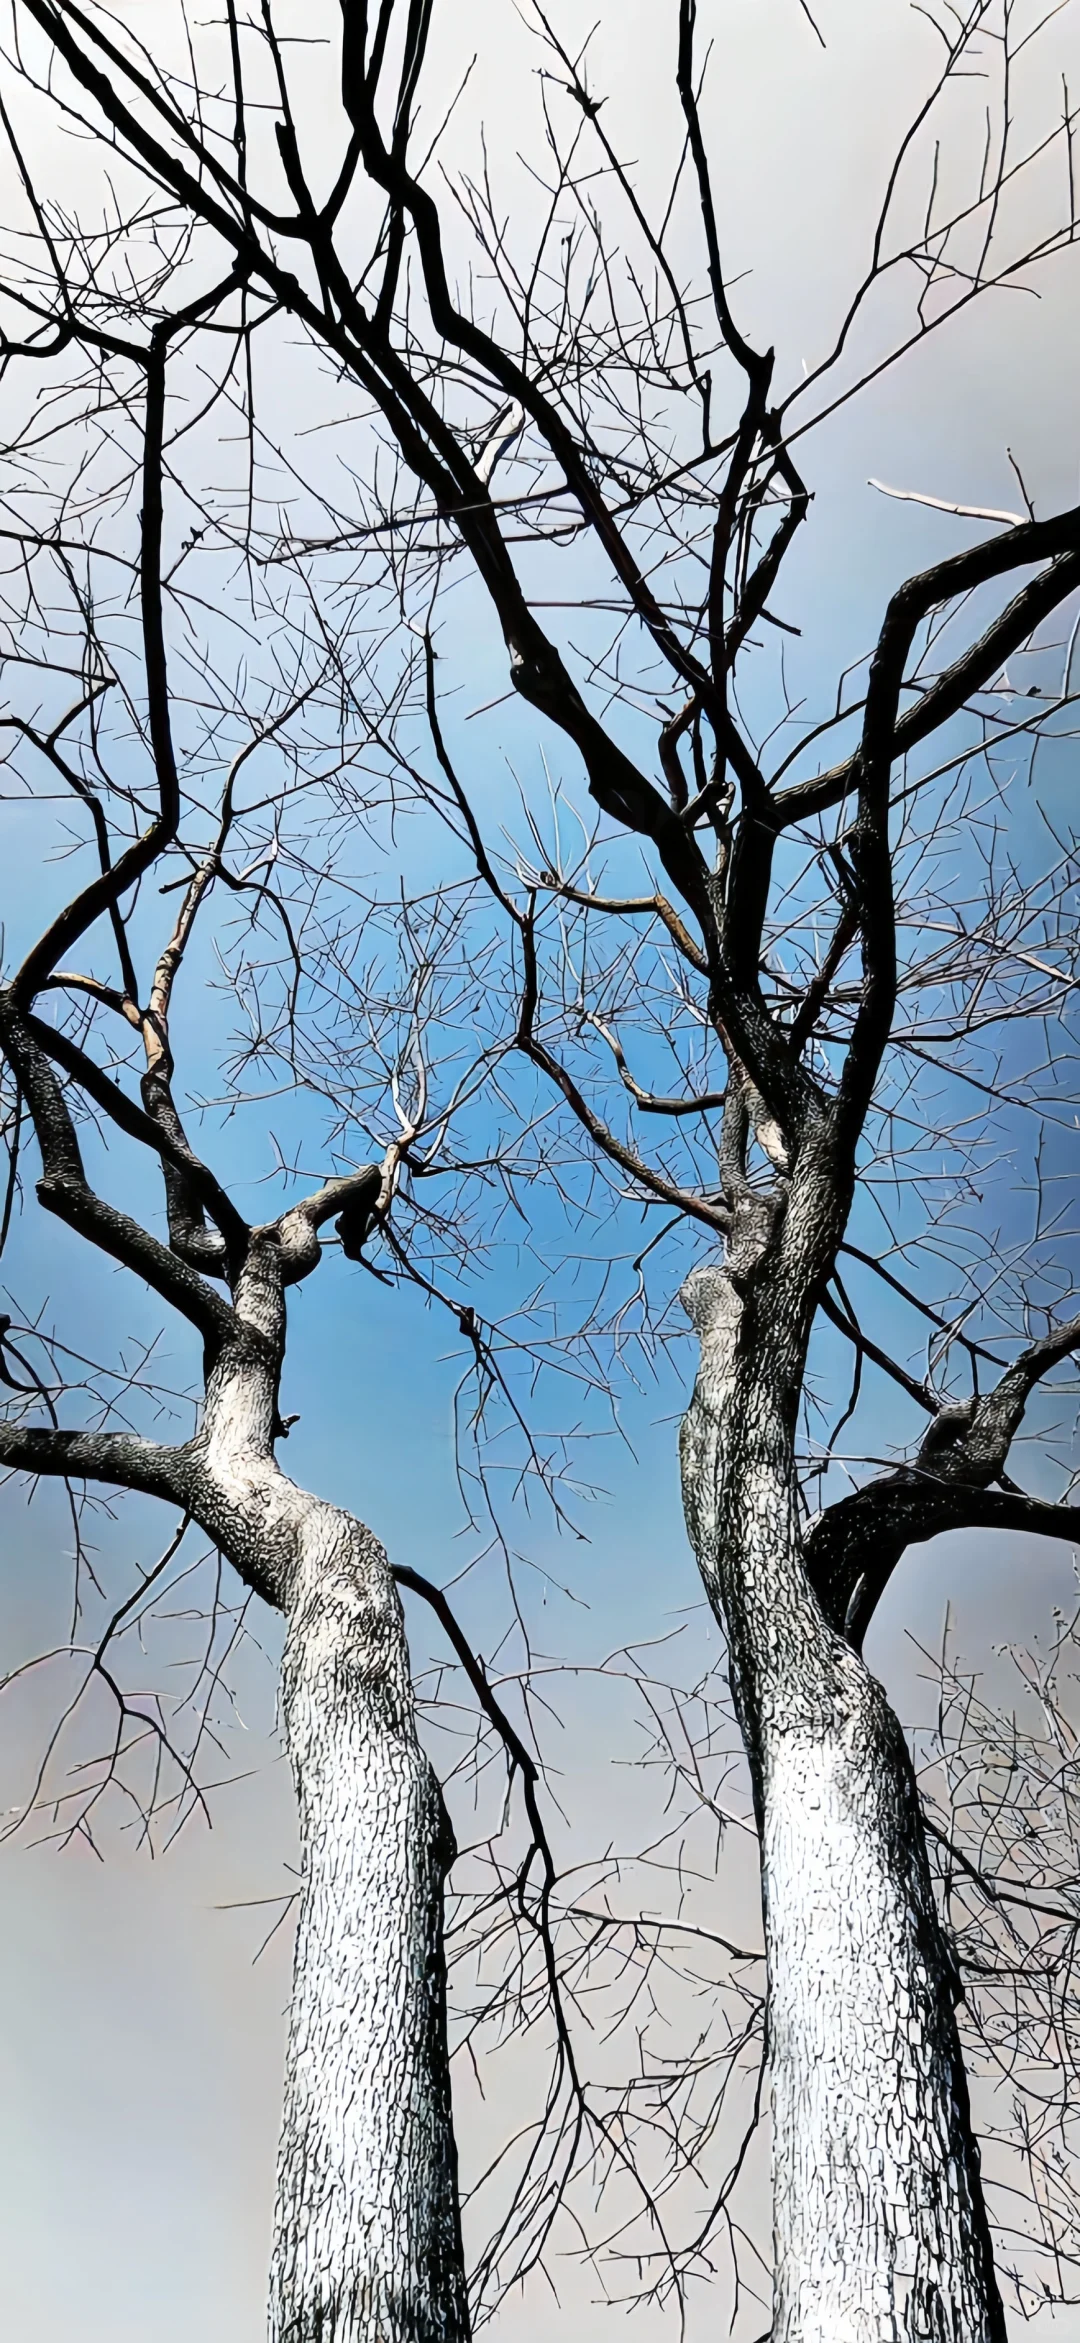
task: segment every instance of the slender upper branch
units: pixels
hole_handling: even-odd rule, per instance
[[[898,699],[908,654],[917,625],[934,608],[1020,566],[1050,558],[1052,566],[1021,589],[1002,614],[922,692],[913,705],[897,715],[894,699],[890,741],[892,759],[899,759],[962,708],[999,673],[1003,663],[1080,584],[1080,506],[1047,521],[1028,523],[914,576],[892,598],[878,643],[886,646],[888,683]],[[777,822],[785,827],[839,805],[856,786],[861,747],[822,774],[779,791],[774,800]],[[880,704],[874,723],[886,712]]]
[[[1028,523],[943,562],[905,582],[890,599],[871,664],[859,747],[850,763],[850,779],[857,792],[857,813],[849,844],[862,940],[863,989],[840,1082],[836,1119],[846,1177],[851,1178],[854,1152],[891,1028],[896,996],[896,944],[889,814],[891,772],[900,744],[899,703],[908,659],[919,623],[940,605],[1018,567],[1049,557],[1051,568],[1021,593],[1005,615],[1007,635],[1022,641],[1041,617],[1080,583],[1080,510],[1078,506],[1050,521]],[[1000,654],[1000,635],[991,627],[980,646],[938,683],[941,695],[926,721],[929,727],[960,707],[981,676],[988,679]]]
[[[162,600],[161,544],[163,519],[162,475],[167,343],[171,326],[162,324],[154,330],[145,363],[146,386],[142,473],[142,503],[139,584],[150,735],[158,792],[158,807],[146,831],[64,907],[27,956],[14,981],[14,998],[23,1006],[29,1005],[60,958],[103,912],[112,908],[175,838],[180,818],[180,790],[171,730]]]
[[[568,1070],[534,1033],[538,994],[534,925],[530,914],[522,927],[524,970],[516,1045],[557,1087],[596,1146],[644,1189],[715,1230],[726,1230],[729,1216],[724,1206],[683,1189],[647,1163],[621,1142],[590,1106]]]
[[[575,886],[553,871],[544,870],[539,873],[539,883],[563,899],[590,911],[615,916],[656,915],[667,929],[681,954],[700,975],[708,975],[708,962],[669,902],[660,893],[630,898],[608,898]]]
[[[586,1021],[600,1034],[612,1052],[622,1084],[642,1111],[675,1117],[711,1111],[723,1107],[727,1095],[726,1091],[704,1093],[683,1098],[660,1097],[644,1089],[630,1073],[622,1046],[617,1037],[599,1017],[592,1013],[587,1013]]]

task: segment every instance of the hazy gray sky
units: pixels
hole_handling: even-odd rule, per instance
[[[244,1667],[231,1763],[253,1777],[220,1793],[210,1834],[197,1823],[157,1862],[113,1834],[104,1864],[77,1846],[63,1855],[19,1841],[0,1849],[0,2330],[32,2343],[260,2343],[289,1958],[285,1932],[253,1968],[268,1913],[219,1907],[280,1892],[293,1852],[290,1794],[273,1738],[273,1671],[252,1658]],[[1072,252],[1041,279],[1040,298],[1003,293],[949,329],[820,432],[805,458],[817,504],[798,558],[827,615],[813,655],[822,664],[863,645],[890,584],[924,559],[961,543],[954,522],[875,495],[867,477],[966,501],[1009,506],[1017,492],[1005,449],[1012,446],[1041,512],[1075,500],[1080,482],[1080,258]],[[822,51],[794,0],[702,0],[701,19],[716,32],[709,115],[733,273],[751,271],[735,295],[748,330],[777,344],[785,374],[819,358],[861,255],[895,136],[934,40],[902,0],[821,0]],[[444,1578],[458,1564],[446,1330],[411,1298],[391,1297],[336,1268],[304,1290],[294,1315],[287,1404],[302,1411],[288,1463],[304,1482],[353,1505],[379,1532],[394,1559]],[[593,1545],[574,1559],[591,1606],[584,1626],[552,1599],[552,1646],[570,1633],[593,1648],[659,1628],[698,1595],[680,1517],[671,1421],[679,1392],[672,1385],[632,1413],[640,1463],[591,1523]],[[909,1557],[876,1624],[871,1655],[906,1714],[920,1696],[909,1632],[933,1641],[949,1597],[964,1651],[1035,1632],[1074,1590],[1071,1558],[1062,1548],[1026,1555],[961,1541]],[[444,3],[432,79],[451,87],[473,46],[481,59],[453,149],[459,160],[477,115],[487,113],[495,158],[513,176],[512,151],[536,98],[532,55],[509,0]],[[625,0],[601,10],[594,86],[612,90],[609,128],[639,161],[645,191],[659,183],[676,138],[663,77],[672,10],[656,0]],[[9,1492],[0,1580],[0,1653],[13,1665],[63,1636],[67,1545],[62,1507],[46,1492],[31,1512]],[[57,1709],[59,1677],[46,1670],[0,1702],[0,1806],[20,1798]],[[580,1736],[571,1794],[599,1844],[621,1827],[632,1792],[607,1763],[600,1725]],[[605,2330],[570,2270],[563,2320],[543,2294],[506,2308],[496,2330],[508,2343]],[[11,899],[29,921],[45,896],[17,828],[5,853]],[[164,1543],[170,1526],[131,1512],[115,1534],[129,1555]],[[58,1274],[79,1274],[69,1240],[37,1225],[39,1243],[55,1246]],[[565,1570],[548,1525],[530,1531],[539,1564]],[[969,147],[979,133],[975,99],[956,132]],[[130,1299],[115,1280],[107,1305],[127,1325]],[[160,0],[143,0],[139,29],[150,39]],[[1073,6],[1061,25],[1061,55],[1076,47]],[[1080,2343],[1080,2317],[1055,2324],[1063,2343]],[[58,146],[56,168],[82,170],[85,157]],[[630,2330],[649,2343],[662,2327],[646,2314]],[[99,1312],[101,1287],[88,1279],[83,1308]],[[701,2298],[691,2336],[712,2331]]]

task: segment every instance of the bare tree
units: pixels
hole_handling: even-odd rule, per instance
[[[199,529],[165,536],[164,502],[191,512],[179,470],[201,400],[192,337],[206,319],[234,366],[244,327],[222,325],[237,279],[153,319],[153,291],[144,281],[115,293],[105,283],[123,236],[68,253],[68,311],[46,343],[75,344],[90,372],[31,402],[18,449],[33,478],[58,465],[64,485],[44,526],[27,517],[37,486],[7,504],[5,651],[12,691],[4,721],[10,796],[37,798],[43,773],[88,823],[98,868],[63,901],[6,981],[1,1011],[10,1156],[5,1235],[29,1136],[37,1149],[37,1204],[168,1304],[202,1347],[192,1431],[169,1442],[146,1429],[172,1400],[150,1357],[79,1375],[69,1343],[5,1315],[3,1463],[26,1475],[62,1478],[72,1491],[79,1617],[94,1557],[84,1541],[85,1483],[151,1495],[182,1517],[178,1534],[111,1617],[90,1655],[90,1676],[116,1703],[113,1745],[53,1810],[62,1833],[90,1835],[101,1796],[115,1782],[174,1827],[199,1798],[199,1743],[213,1738],[213,1695],[243,1622],[219,1581],[211,1603],[195,1734],[182,1746],[161,1706],[128,1698],[116,1668],[122,1634],[188,1574],[178,1546],[194,1523],[246,1589],[286,1617],[280,1710],[300,1806],[303,1867],[271,2301],[275,2335],[467,2333],[446,2037],[441,1891],[454,1846],[440,1789],[418,1738],[400,1598],[384,1550],[360,1521],[301,1490],[277,1462],[288,1290],[316,1270],[330,1221],[348,1258],[390,1213],[408,1148],[437,1144],[455,1102],[425,1055],[434,940],[401,913],[400,993],[366,988],[365,1065],[391,1121],[381,1158],[312,1183],[281,1164],[294,1201],[253,1227],[189,1139],[180,1110],[174,1047],[176,996],[213,901],[235,907],[215,933],[224,996],[240,1014],[239,1064],[259,1063],[259,1021],[319,1029],[303,948],[335,864],[335,832],[374,815],[379,791],[348,786],[355,743],[378,729],[341,684],[339,643],[266,593],[222,611],[210,649],[196,622],[212,583],[183,567]],[[162,1184],[168,1235],[152,1233],[153,1198],[132,1166],[133,1211],[108,1200],[110,1141],[149,1161]],[[90,281],[77,289],[99,322],[76,316],[75,272],[85,256]],[[167,609],[181,632],[172,674],[164,640]],[[369,924],[353,890],[351,934]],[[190,367],[169,421],[173,374]],[[162,240],[161,285],[177,258]],[[208,486],[194,455],[192,498]]]
[[[907,1546],[957,1527],[1072,1539],[1076,1521],[1049,1434],[1040,1451],[1047,1496],[1023,1491],[1008,1469],[1022,1422],[1080,1340],[1050,1158],[1035,1156],[1031,1230],[989,1225],[983,1184],[1033,1123],[1050,1152],[1071,1076],[1073,852],[1006,832],[1009,783],[1070,735],[1080,510],[1037,519],[1019,475],[1020,513],[932,498],[976,533],[893,591],[868,652],[815,715],[787,695],[782,577],[815,613],[802,561],[814,430],[961,311],[1067,254],[1077,229],[1067,65],[1071,10],[1046,21],[1006,0],[928,16],[926,82],[868,228],[866,266],[817,361],[790,385],[740,325],[716,194],[695,0],[671,10],[672,185],[654,213],[622,156],[583,47],[536,7],[542,224],[531,244],[516,235],[481,149],[472,175],[441,168],[418,104],[435,18],[427,1],[327,13],[341,95],[292,59],[293,17],[267,6],[191,36],[170,20],[145,43],[98,8],[19,0],[12,62],[23,102],[107,145],[141,195],[121,216],[163,249],[152,339],[132,349],[97,312],[124,299],[124,277],[42,201],[24,143],[13,143],[35,219],[40,285],[11,291],[30,319],[8,352],[47,361],[74,342],[143,370],[148,395],[141,559],[148,725],[160,799],[150,829],[53,923],[7,991],[4,1044],[44,1159],[43,1201],[139,1272],[200,1329],[210,1360],[203,1427],[167,1467],[130,1438],[12,1429],[2,1453],[22,1470],[84,1473],[171,1496],[291,1618],[285,1694],[309,1838],[275,2284],[278,2334],[462,2333],[444,2055],[437,2019],[411,2029],[425,2082],[399,2302],[367,2295],[356,2175],[371,2126],[385,2187],[412,2150],[381,2136],[353,2041],[348,2153],[306,2139],[341,2094],[328,2070],[309,2100],[311,2024],[333,2023],[352,1904],[332,1860],[366,1828],[399,1980],[420,1941],[436,2013],[440,1810],[414,1739],[403,1643],[388,1572],[364,1532],[295,1492],[272,1463],[283,1286],[316,1264],[318,1223],[338,1210],[348,1245],[388,1208],[388,1171],[355,1171],[250,1232],[185,1142],[168,1089],[168,955],[147,1013],[125,978],[122,1013],[150,1037],[141,1117],[31,1004],[75,942],[179,836],[157,612],[157,470],[165,352],[198,323],[224,326],[243,422],[256,443],[252,353],[285,319],[330,366],[326,419],[365,450],[344,498],[309,472],[275,530],[247,509],[214,524],[265,580],[329,575],[358,597],[372,561],[415,643],[427,737],[392,692],[379,729],[391,765],[451,826],[511,948],[513,1014],[480,987],[485,1060],[523,1060],[522,1127],[550,1092],[542,1159],[583,1211],[596,1179],[663,1220],[639,1250],[609,1331],[654,1340],[653,1274],[698,1231],[710,1248],[680,1285],[701,1353],[681,1448],[686,1515],[707,1596],[724,1628],[762,1849],[775,2240],[773,2343],[878,2335],[998,2338],[1005,2329],[958,2021],[959,1968],[936,1888],[910,1750],[861,1645]],[[572,784],[526,806],[529,833],[513,848],[463,767],[438,689],[455,640],[453,588],[490,615],[514,696],[581,761],[597,828],[564,850]],[[88,1184],[56,1066],[93,1106],[154,1148],[166,1174],[171,1250],[101,1203]],[[883,1459],[838,1442],[881,1375],[926,1422]],[[370,1807],[337,1808],[380,1762],[410,1828],[370,1835]],[[318,983],[356,964],[336,934],[317,948]],[[923,1371],[905,1353],[902,1312],[930,1330]],[[168,267],[211,290],[166,310]],[[405,1153],[443,1109],[407,1103]],[[637,1135],[646,1114],[671,1134],[650,1153]],[[849,1398],[833,1401],[842,1351],[854,1360]],[[273,1044],[295,1076],[294,1020]],[[25,732],[48,758],[64,729]]]

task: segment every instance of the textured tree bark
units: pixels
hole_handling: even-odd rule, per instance
[[[1003,2343],[1004,2331],[955,2016],[958,1980],[934,1904],[916,1788],[903,1735],[880,1687],[820,1606],[803,1569],[796,1510],[792,1435],[783,1400],[783,1331],[715,1264],[694,1271],[683,1292],[701,1344],[700,1370],[681,1440],[687,1522],[706,1587],[729,1640],[734,1700],[747,1746],[759,1819],[768,1968],[775,2260],[774,2343]]]
[[[256,1233],[235,1296],[238,1331],[211,1366],[203,1427],[186,1455],[191,1507],[245,1576],[283,1610],[287,1623],[280,1710],[300,1808],[301,1878],[269,2302],[270,2343],[465,2343],[468,2331],[446,2029],[442,1883],[455,1849],[441,1791],[418,1740],[402,1605],[382,1546],[358,1520],[300,1489],[276,1464],[277,1393],[285,1330],[284,1282],[304,1270],[313,1239],[289,1227]]]
[[[293,1986],[270,2296],[271,2343],[463,2343],[468,2334],[451,2117],[442,1946],[442,1889],[453,1846],[440,1790],[416,1736],[401,1609],[383,1550],[358,1523],[319,1504],[303,1524],[283,1672],[281,1711],[299,1804],[303,1873]]]

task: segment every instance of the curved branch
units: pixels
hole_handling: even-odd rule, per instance
[[[1080,510],[1079,506],[1046,522],[1031,522],[943,562],[905,582],[891,598],[871,662],[860,743],[851,765],[857,792],[857,814],[849,841],[862,943],[863,978],[860,1001],[842,1070],[834,1113],[842,1179],[848,1187],[854,1176],[854,1154],[891,1030],[896,998],[896,932],[889,820],[892,765],[899,751],[898,709],[905,671],[917,628],[933,609],[1016,567],[1051,556],[1051,568],[1022,591],[1005,615],[1012,632],[1021,628],[1020,640],[1080,582]],[[991,673],[1001,627],[997,627],[925,695],[923,707],[912,712],[928,730],[962,706],[980,672]]]
[[[150,1114],[138,1106],[70,1038],[31,1015],[24,1019],[25,1030],[43,1054],[53,1059],[119,1129],[155,1151],[166,1168],[173,1170],[206,1208],[221,1231],[229,1254],[236,1260],[242,1259],[251,1231],[212,1172],[190,1150],[175,1112],[170,1123],[162,1114]]]
[[[642,1111],[672,1117],[703,1113],[722,1108],[726,1101],[727,1091],[706,1093],[681,1099],[659,1097],[645,1090],[630,1073],[622,1046],[617,1037],[595,1013],[586,1012],[585,1021],[599,1033],[612,1052],[622,1084]]]
[[[659,893],[633,898],[607,898],[577,887],[553,871],[546,869],[539,873],[540,884],[563,899],[588,910],[618,916],[645,914],[657,916],[667,929],[681,954],[700,975],[707,976],[709,971],[708,961],[666,898]]]
[[[110,1256],[130,1268],[197,1327],[210,1347],[218,1347],[235,1329],[237,1320],[229,1304],[196,1272],[126,1214],[99,1198],[87,1180],[74,1126],[54,1070],[30,1027],[38,1022],[20,1017],[8,992],[0,995],[0,1041],[9,1059],[33,1122],[43,1165],[38,1190],[40,1203]]]
[[[905,660],[916,625],[933,607],[1018,566],[1054,556],[1050,568],[1023,588],[977,640],[924,691],[916,704],[894,718],[891,755],[897,760],[963,708],[971,695],[981,689],[1031,633],[1080,583],[1080,506],[1045,522],[1025,523],[1000,538],[953,557],[910,580],[893,599],[882,630],[883,639],[895,609],[897,622],[910,623],[901,655]],[[859,750],[823,773],[782,790],[773,801],[778,823],[785,827],[837,806],[856,784]],[[902,598],[913,598],[905,611]]]
[[[907,1468],[871,1483],[825,1510],[811,1529],[804,1553],[808,1574],[830,1622],[860,1650],[871,1619],[907,1547],[958,1529],[988,1529],[1042,1536],[1080,1544],[1080,1508],[1051,1504],[1011,1489],[975,1487],[965,1483],[944,1481],[929,1471]]]

